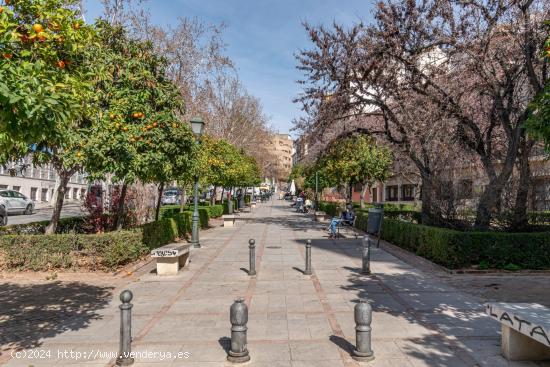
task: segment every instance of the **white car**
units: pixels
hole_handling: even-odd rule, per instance
[[[167,191],[163,193],[162,202],[161,200],[162,205],[176,204],[180,204],[181,196],[179,191],[175,190],[167,190]]]
[[[22,194],[16,191],[12,190],[0,190],[0,204],[6,211],[9,214],[15,213],[32,214],[34,209],[34,202]]]

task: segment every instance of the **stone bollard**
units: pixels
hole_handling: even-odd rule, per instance
[[[367,235],[363,237],[362,246],[362,274],[369,274],[371,273],[370,268],[370,262],[371,242],[370,235]]]
[[[231,336],[231,346],[227,358],[228,362],[239,363],[243,363],[250,360],[250,356],[247,347],[247,332],[248,310],[243,298],[237,298],[230,308]]]
[[[132,291],[124,290],[120,295],[120,299],[122,303],[119,307],[121,311],[120,338],[119,354],[116,361],[116,366],[128,366],[134,364],[134,358],[131,357],[131,310],[133,305],[130,303],[133,297]]]
[[[352,359],[362,362],[367,362],[374,359],[374,354],[371,348],[371,327],[370,327],[372,319],[372,307],[365,300],[361,300],[354,306],[354,315],[356,326],[356,347],[352,352]]]
[[[307,275],[312,275],[311,258],[311,240],[308,239],[306,242],[306,250],[305,269],[304,274]]]
[[[249,243],[249,270],[248,275],[252,276],[256,275],[256,265],[255,244],[255,240],[250,238]]]

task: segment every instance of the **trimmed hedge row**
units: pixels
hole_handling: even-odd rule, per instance
[[[416,224],[403,221],[385,218],[382,228],[382,238],[394,244],[451,269],[456,269],[468,267],[475,265],[487,268],[517,269],[521,268],[534,269],[550,269],[550,232],[530,233],[476,232],[465,232]],[[361,229],[366,229],[367,215],[360,215],[356,221],[356,226]]]
[[[338,210],[338,203],[324,202],[320,201],[318,205],[320,211],[322,211],[331,216],[335,216],[339,215]]]
[[[43,234],[50,221],[39,221],[30,223],[10,225],[4,227],[0,227],[0,235],[17,234]],[[60,218],[56,233],[60,234],[67,233],[71,233],[75,232],[80,233],[86,221],[86,217],[71,217],[67,218]]]
[[[0,237],[0,251],[2,255],[0,263],[0,268],[40,271],[46,271],[54,269],[73,269],[110,270],[138,259],[147,253],[148,249],[143,240],[143,233],[139,230],[133,230],[90,235],[78,234],[34,235],[6,235]]]
[[[153,249],[175,241],[179,237],[185,237],[191,230],[191,212],[177,213],[172,217],[149,223],[134,229],[98,234],[63,234],[47,235],[43,234],[23,235],[0,235],[0,268],[40,271],[46,271],[57,269],[112,270],[137,260]],[[208,212],[204,207],[202,211],[202,225],[208,226]]]
[[[219,217],[223,214],[224,208],[222,205],[209,205],[207,206],[199,206],[199,216],[201,216],[201,211],[205,210],[208,214],[208,218],[215,218]],[[162,208],[161,209],[161,218],[171,218],[175,215],[180,214],[180,206],[167,206]],[[193,211],[193,206],[184,206],[185,211]],[[203,222],[206,218],[205,214],[202,214]],[[209,223],[205,222],[205,226],[207,227]],[[201,227],[203,224],[201,221]]]

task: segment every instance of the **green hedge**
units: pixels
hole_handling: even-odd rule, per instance
[[[408,222],[385,218],[382,228],[382,238],[394,244],[451,269],[470,267],[474,265],[490,268],[505,268],[516,269],[520,268],[537,269],[550,269],[550,232],[530,233],[476,232],[463,232],[447,229],[416,224]],[[365,229],[367,216],[361,215],[356,222],[356,226],[361,229]]]
[[[17,234],[44,234],[46,228],[50,221],[41,221],[23,224],[9,225],[4,227],[0,227],[0,235]],[[76,232],[81,234],[84,223],[86,222],[86,217],[71,217],[67,218],[60,218],[56,233],[60,234]]]
[[[333,216],[337,216],[339,215],[338,211],[338,205],[337,203],[325,202],[319,202],[319,210],[324,212],[328,215]]]
[[[224,206],[216,204],[208,207],[209,211],[209,217],[212,218],[217,218],[222,216],[224,212]]]
[[[42,271],[57,269],[111,270],[131,262],[135,261],[153,249],[175,241],[179,237],[183,237],[191,232],[192,212],[176,213],[172,218],[164,218],[159,221],[148,223],[136,229],[97,234],[66,234],[46,235],[42,234],[24,235],[15,235],[9,234],[0,236],[0,269],[4,268],[25,270]],[[208,225],[208,212],[206,208],[201,208],[199,212],[201,220],[201,226]]]
[[[164,245],[174,241],[179,235],[177,222],[172,218],[163,218],[158,221],[147,223],[141,226],[143,233],[143,242],[149,249],[153,249]]]
[[[55,269],[68,269],[109,270],[136,260],[147,253],[148,249],[143,240],[143,233],[139,230],[132,230],[90,235],[76,234],[32,235],[10,235],[0,236],[0,250],[3,260],[0,268],[6,268],[23,270],[44,271]]]

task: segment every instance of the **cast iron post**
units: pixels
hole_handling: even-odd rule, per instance
[[[248,310],[243,298],[237,298],[230,308],[231,336],[231,346],[227,356],[227,360],[234,363],[243,363],[250,360],[250,356],[247,347],[247,332]]]
[[[370,262],[371,242],[370,235],[366,234],[363,238],[362,245],[362,274],[369,274],[371,273],[370,268]]]
[[[307,275],[312,275],[311,258],[311,240],[308,239],[306,242],[306,252],[305,269],[304,274]]]
[[[255,244],[255,240],[250,238],[249,243],[249,275],[252,276],[256,275],[256,265]]]
[[[371,327],[370,327],[372,319],[372,307],[365,300],[361,300],[354,306],[354,315],[356,326],[356,347],[352,352],[352,358],[358,361],[365,362],[370,361],[374,359],[374,354],[371,348]]]
[[[128,366],[134,364],[134,358],[131,357],[131,310],[133,305],[130,303],[133,297],[132,291],[124,290],[119,297],[122,303],[119,307],[121,311],[120,328],[120,339],[119,354],[116,361],[116,366]]]

